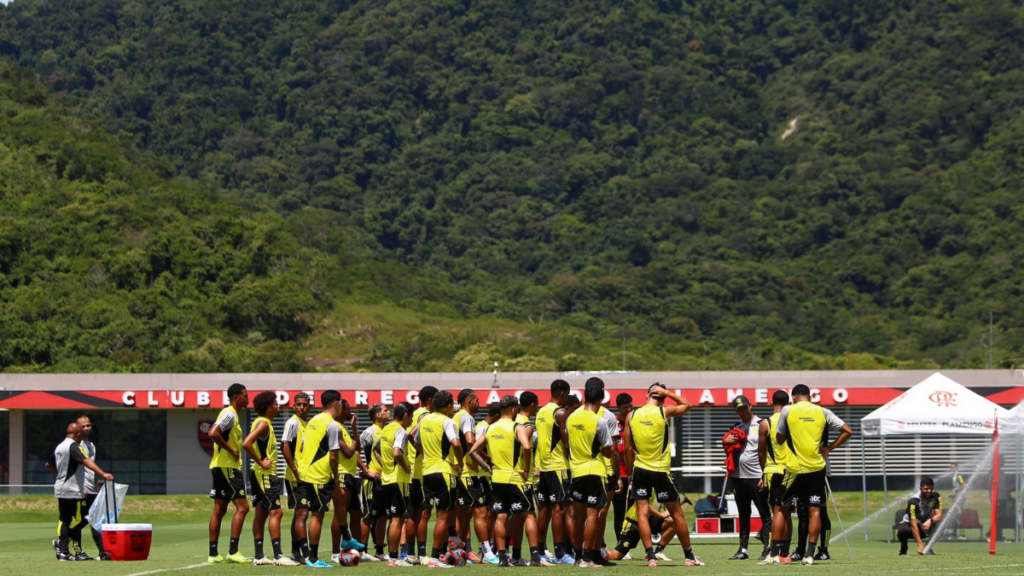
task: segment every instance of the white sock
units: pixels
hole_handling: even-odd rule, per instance
[[[482,542],[482,549],[484,553],[484,555],[488,556],[493,555],[489,541],[486,541]]]

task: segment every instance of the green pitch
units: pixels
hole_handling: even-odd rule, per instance
[[[60,563],[55,561],[50,542],[56,535],[55,502],[52,498],[32,497],[0,498],[0,574],[10,575],[87,576],[113,576],[184,575],[194,573],[201,576],[239,575],[266,572],[283,575],[309,573],[307,568],[257,567],[249,565],[206,565],[206,535],[210,500],[202,497],[132,497],[122,517],[127,522],[145,522],[154,524],[153,547],[148,561],[128,563]],[[983,542],[940,542],[935,549],[937,556],[897,556],[898,544],[886,544],[884,521],[870,525],[871,542],[865,542],[863,529],[851,533],[852,560],[843,541],[834,539],[829,550],[834,559],[814,566],[757,566],[755,560],[727,561],[737,548],[736,539],[694,539],[694,551],[708,566],[688,569],[710,574],[751,574],[785,571],[809,571],[832,574],[895,574],[901,572],[973,574],[1018,574],[1024,571],[1024,544],[1000,543],[996,557],[988,555],[988,544]],[[845,525],[849,527],[862,518],[860,494],[843,494],[840,500]],[[356,568],[334,568],[352,574],[367,574],[387,571],[425,572],[426,568],[388,568],[381,563],[366,563]],[[621,575],[647,567],[642,561],[619,562],[618,567],[601,569],[602,574]],[[678,561],[659,565],[661,571],[681,570],[682,553],[676,541],[665,553]],[[242,540],[241,553],[252,555],[251,533],[247,522]],[[485,574],[498,573],[499,569],[489,566],[470,566],[459,570]],[[570,567],[538,568],[525,569],[530,571],[567,573],[579,570]],[[330,553],[329,537],[326,533],[321,545],[321,556],[325,561]],[[226,522],[221,539],[221,550],[226,552],[228,536]],[[96,554],[90,537],[86,537],[85,548],[91,555]],[[869,506],[875,503],[878,495],[870,495]],[[285,533],[284,549],[288,552],[289,542]],[[835,534],[839,534],[838,522],[833,520]],[[608,542],[615,541],[609,532]],[[270,551],[269,536],[266,546]]]

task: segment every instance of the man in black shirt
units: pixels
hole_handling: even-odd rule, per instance
[[[924,554],[925,545],[922,540],[928,537],[933,527],[937,526],[943,514],[940,494],[934,491],[934,481],[930,478],[925,478],[921,481],[919,493],[910,499],[903,519],[898,528],[897,532],[900,543],[900,550],[899,555],[907,555],[909,538],[913,537],[917,543],[917,554]]]

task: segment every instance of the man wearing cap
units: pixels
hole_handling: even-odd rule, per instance
[[[763,550],[759,560],[763,560],[769,553],[766,534],[770,528],[771,518],[765,493],[759,485],[763,475],[759,459],[760,419],[752,413],[750,400],[742,394],[734,398],[730,404],[740,419],[723,438],[723,448],[739,445],[730,452],[734,464],[731,482],[739,514],[740,532],[739,550],[729,559],[734,560],[744,560],[749,558],[748,550],[751,522],[751,503],[756,506],[762,525],[757,537],[762,542]],[[737,432],[742,431],[745,436],[743,440]]]

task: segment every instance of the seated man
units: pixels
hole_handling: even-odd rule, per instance
[[[932,528],[937,526],[943,514],[940,494],[934,491],[934,481],[930,478],[922,478],[919,493],[910,499],[903,519],[898,528],[897,533],[901,545],[899,555],[907,555],[909,538],[913,537],[917,541],[917,554],[925,554],[923,540],[928,537]]]
[[[675,533],[674,525],[664,505],[659,503],[651,503],[649,517],[653,541],[657,543],[656,552],[656,558],[667,562],[672,560],[665,556],[664,549],[670,542]],[[637,510],[636,503],[631,501],[618,535],[618,541],[616,547],[609,552],[609,561],[625,559],[629,552],[639,544],[640,540],[639,526],[637,522]]]

